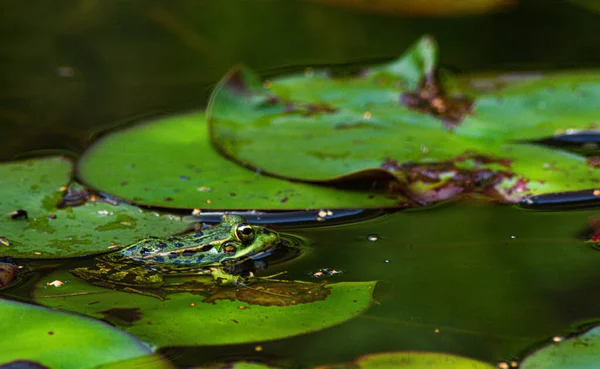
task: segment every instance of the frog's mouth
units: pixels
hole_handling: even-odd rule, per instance
[[[248,260],[253,260],[263,258],[269,255],[281,242],[280,237],[278,233],[265,228],[259,230],[261,239],[259,245],[255,244],[239,252],[235,255],[224,260],[225,261],[231,263],[242,263]],[[257,249],[261,251],[256,252]]]

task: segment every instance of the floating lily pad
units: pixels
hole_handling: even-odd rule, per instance
[[[595,129],[600,111],[596,102],[600,99],[600,75],[591,73],[575,75],[564,74],[523,80],[493,91],[466,96],[443,86],[437,73],[437,50],[433,39],[424,37],[401,58],[393,63],[368,69],[356,76],[339,78],[318,71],[261,82],[256,74],[244,67],[235,68],[215,89],[208,111],[209,126],[214,144],[228,156],[249,166],[274,175],[304,181],[327,182],[386,174],[395,177],[399,183],[398,190],[425,202],[439,200],[465,193],[473,192],[498,198],[504,201],[517,201],[525,195],[590,188],[598,186],[598,171],[582,157],[526,142],[574,129]]]
[[[154,297],[111,290],[89,285],[65,271],[58,271],[42,279],[34,290],[35,301],[43,305],[107,320],[144,341],[161,346],[196,345],[217,345],[272,340],[316,331],[339,324],[358,315],[370,306],[375,282],[347,282],[327,285],[329,292],[326,298],[304,303],[299,295],[297,301],[290,300],[287,306],[270,305],[264,306],[253,302],[264,301],[262,294],[287,294],[286,288],[264,291],[254,284],[243,288],[251,290],[246,295],[245,302],[230,299],[234,295],[226,295],[217,300],[186,292],[170,294],[164,302]],[[55,280],[65,281],[59,288],[47,284]],[[248,294],[255,294],[257,298],[249,300]],[[280,300],[282,296],[271,296],[275,300]]]
[[[98,201],[88,201],[79,206],[58,208],[65,190],[60,188],[67,185],[71,178],[72,162],[62,157],[43,158],[0,164],[0,177],[4,183],[0,190],[0,216],[4,218],[0,222],[0,256],[31,258],[48,258],[81,256],[108,251],[110,244],[126,245],[146,235],[163,236],[183,231],[191,226],[172,216],[160,216],[156,213],[145,211],[127,204],[114,204]]]
[[[351,363],[339,364],[323,366],[318,367],[318,369],[343,369],[347,368],[362,369],[394,369],[398,368],[413,369],[441,368],[450,369],[495,369],[496,367],[492,365],[472,359],[448,354],[425,352],[391,352],[386,353],[366,355]]]
[[[580,335],[556,342],[542,348],[525,358],[521,363],[519,368],[524,369],[584,369],[600,368],[600,327],[596,327]]]
[[[0,365],[17,361],[34,363],[53,368],[90,368],[111,362],[134,358],[150,354],[150,350],[138,340],[107,324],[94,320],[66,313],[59,312],[37,306],[0,299],[0,328],[5,335],[5,339],[0,340]]]
[[[78,173],[85,183],[104,192],[140,204],[176,208],[227,209],[297,209],[401,207],[407,200],[401,196],[351,190],[340,190],[322,186],[292,182],[266,176],[231,162],[214,150],[208,138],[204,112],[165,118],[113,133],[102,139],[84,153],[79,162]]]

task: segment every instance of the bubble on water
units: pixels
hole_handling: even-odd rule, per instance
[[[373,242],[377,241],[379,239],[379,235],[375,234],[372,234],[367,236],[367,240]]]
[[[61,66],[56,69],[56,71],[57,75],[64,78],[69,78],[74,77],[75,73],[74,69],[72,67],[68,66]]]
[[[320,278],[329,277],[343,273],[343,271],[339,269],[326,268],[322,268],[317,271],[312,273],[313,278]]]

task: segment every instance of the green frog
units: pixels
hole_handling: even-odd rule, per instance
[[[223,216],[221,223],[215,226],[181,236],[164,238],[154,237],[146,238],[117,251],[97,257],[95,267],[82,267],[73,269],[71,273],[93,284],[145,294],[141,290],[161,288],[167,285],[165,277],[173,274],[178,276],[211,274],[216,283],[226,285],[243,285],[253,277],[252,270],[261,269],[261,262],[256,259],[267,254],[280,243],[280,237],[278,233],[264,227],[248,224],[242,216],[228,214]]]

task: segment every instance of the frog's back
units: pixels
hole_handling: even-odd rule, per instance
[[[154,237],[141,240],[130,246],[116,253],[106,255],[106,259],[111,261],[124,260],[147,263],[175,265],[189,265],[206,266],[218,264],[221,256],[212,246],[209,242],[214,240],[212,235],[202,235],[200,231],[185,237],[174,237],[163,239]]]

